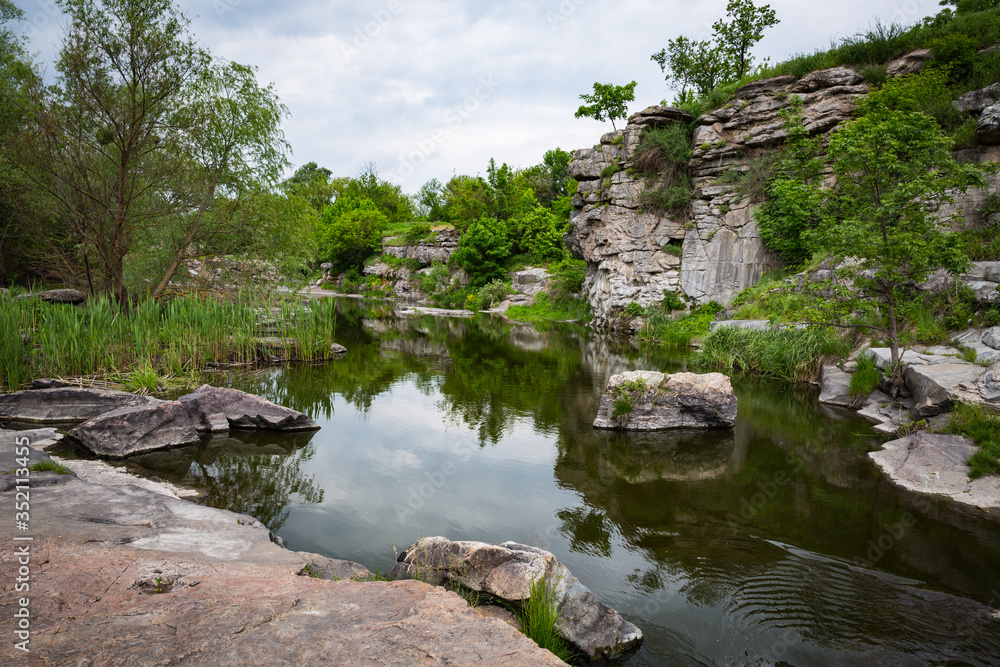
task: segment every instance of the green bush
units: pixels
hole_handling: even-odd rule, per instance
[[[507,231],[503,223],[492,218],[485,217],[470,223],[460,239],[458,248],[452,256],[451,261],[464,269],[469,277],[471,286],[479,288],[496,279],[502,279],[505,275],[506,261],[510,258],[513,245],[507,235]]]
[[[672,185],[644,189],[639,196],[639,203],[641,208],[646,211],[658,214],[680,213],[687,209],[692,199],[692,191],[689,177],[685,174],[677,177],[679,182]]]
[[[495,279],[480,289],[477,294],[479,307],[477,309],[489,308],[495,304],[501,302],[506,296],[512,292],[511,286],[507,283],[499,279]]]
[[[334,264],[337,270],[344,270],[350,267],[360,267],[367,257],[381,250],[383,230],[388,226],[388,219],[370,199],[341,197],[334,205],[325,208],[320,233],[320,246],[321,258]]]
[[[689,347],[693,339],[702,337],[708,334],[710,324],[715,318],[716,314],[722,310],[722,306],[713,301],[695,308],[689,312],[676,317],[671,317],[671,311],[666,307],[647,309],[646,320],[646,325],[639,334],[640,340],[662,345],[666,347],[677,348]]]

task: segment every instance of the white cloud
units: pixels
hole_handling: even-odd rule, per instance
[[[218,56],[258,66],[262,82],[272,82],[293,116],[284,125],[296,166],[313,160],[340,175],[354,175],[370,160],[412,192],[432,176],[446,181],[453,173],[483,173],[491,156],[519,167],[538,163],[545,151],[558,146],[567,150],[592,145],[611,125],[573,117],[581,93],[589,92],[594,81],[618,83],[639,82],[633,112],[672,96],[651,56],[679,33],[707,38],[712,22],[725,14],[726,1],[556,0],[505,3],[434,0],[380,0],[362,3],[323,2],[275,3],[260,0],[180,0],[198,39]],[[827,46],[831,39],[853,34],[878,18],[910,24],[938,10],[937,0],[850,0],[838,3],[771,0],[781,24],[767,32],[756,52],[775,61]],[[62,31],[51,0],[20,2],[32,22],[32,47],[51,64]],[[477,99],[483,80],[496,81],[495,89]],[[428,145],[435,131],[447,130],[445,137]]]

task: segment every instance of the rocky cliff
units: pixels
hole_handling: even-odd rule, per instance
[[[754,284],[775,260],[764,248],[753,215],[754,203],[740,194],[735,186],[721,182],[721,176],[747,172],[760,154],[781,144],[786,135],[781,114],[795,94],[803,99],[802,121],[814,135],[826,134],[851,115],[856,100],[868,92],[868,87],[853,69],[838,67],[814,72],[800,79],[786,76],[756,81],[736,91],[732,100],[724,107],[695,119],[681,109],[653,106],[631,116],[625,129],[604,135],[597,147],[575,151],[569,173],[580,182],[568,243],[575,254],[590,263],[585,287],[597,322],[605,322],[632,301],[647,306],[661,301],[665,290],[680,292],[696,305],[714,300],[726,306],[741,290]],[[689,165],[693,188],[693,201],[687,213],[661,216],[641,210],[639,195],[648,186],[643,178],[629,175],[643,129],[671,124],[695,122],[692,158]],[[622,169],[608,178],[604,176],[616,162]]]

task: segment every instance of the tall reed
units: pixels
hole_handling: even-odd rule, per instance
[[[14,391],[33,378],[48,376],[66,377],[87,375],[108,376],[151,370],[163,374],[180,374],[223,363],[252,364],[275,360],[319,361],[329,357],[336,332],[336,311],[333,302],[317,301],[307,304],[293,297],[265,302],[243,293],[231,301],[182,297],[163,305],[147,300],[128,310],[102,296],[92,298],[83,306],[44,303],[28,298],[16,299],[12,294],[0,294],[0,389]],[[263,326],[269,320],[277,324],[278,335]],[[265,338],[277,338],[279,342],[268,344]]]

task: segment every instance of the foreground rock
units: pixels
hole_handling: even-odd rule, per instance
[[[155,405],[125,408],[111,411],[87,421],[71,430],[68,437],[78,442],[96,455],[116,458],[121,458],[137,453],[199,444],[200,437],[185,407],[178,400]]]
[[[728,377],[718,373],[703,374],[681,373],[669,375],[653,371],[634,371],[615,375],[610,380],[601,401],[594,428],[648,431],[688,428],[732,428],[736,423],[737,401]]]
[[[499,546],[476,542],[453,542],[441,536],[421,539],[401,554],[391,573],[394,579],[419,579],[434,584],[455,583],[474,591],[486,593],[516,604],[529,598],[532,585],[543,580],[552,588],[554,600],[562,614],[555,626],[559,633],[588,659],[596,661],[619,656],[642,641],[642,633],[637,627],[626,621],[613,609],[597,600],[591,591],[584,586],[550,552],[509,541]]]
[[[857,407],[858,401],[850,394],[851,375],[834,365],[827,365],[822,367],[821,380],[821,391],[818,401],[822,404],[848,408]]]
[[[962,401],[973,403],[980,402],[982,398],[977,386],[978,379],[984,374],[984,368],[968,363],[954,363],[948,364],[916,365],[907,367],[904,372],[904,378],[915,399],[914,412],[921,418],[936,416],[950,409],[953,403]]]
[[[319,430],[319,425],[305,414],[289,409],[257,396],[233,389],[213,387],[209,385],[202,385],[193,393],[180,398],[179,402],[185,407],[198,431],[222,431],[230,429],[257,429],[281,431],[302,431]]]
[[[88,420],[69,432],[68,436],[99,456],[122,458],[133,454],[198,444],[201,433],[227,432],[231,429],[246,429],[297,432],[317,430],[319,426],[306,415],[242,391],[204,385],[196,391],[175,401],[128,407],[110,411]]]
[[[88,483],[72,476],[62,476],[63,483],[32,492],[31,573],[30,664],[395,665],[562,665],[556,658],[501,621],[484,618],[453,593],[417,581],[383,582],[330,581],[298,574],[316,557],[275,546],[267,529],[253,518],[180,500],[129,485],[107,486]],[[12,619],[23,594],[6,585],[0,595],[0,614]],[[10,548],[0,552],[0,579],[14,582],[19,565]],[[13,526],[14,492],[0,493],[0,522]],[[26,658],[13,648],[13,634],[0,652],[6,665]],[[0,455],[7,458],[14,439],[0,434]]]
[[[1000,477],[990,476],[970,481],[967,461],[978,449],[970,439],[959,436],[935,434],[923,431],[914,435],[886,443],[882,450],[870,453],[869,457],[878,465],[893,483],[908,490],[929,494],[942,495],[960,503],[986,509],[1000,509]]]
[[[32,390],[0,395],[0,419],[17,421],[51,423],[84,421],[116,409],[140,406],[156,405],[163,402],[156,399],[124,392],[96,389],[87,389],[75,387],[56,387],[56,388]]]

